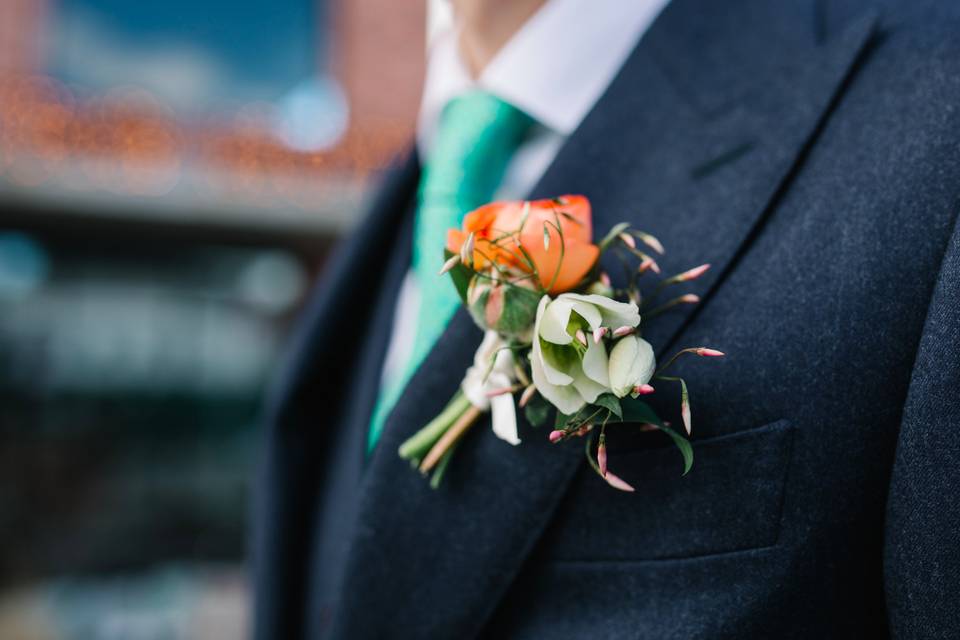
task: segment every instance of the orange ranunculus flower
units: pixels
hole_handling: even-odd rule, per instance
[[[530,210],[522,229],[524,201],[496,202],[485,205],[467,214],[464,220],[462,230],[452,229],[448,230],[447,249],[457,254],[471,232],[475,234],[474,266],[480,270],[491,260],[504,267],[512,267],[529,272],[529,265],[518,249],[518,244],[527,252],[536,267],[541,286],[549,288],[549,294],[557,294],[571,289],[577,285],[595,264],[600,250],[592,241],[591,207],[586,197],[578,195],[567,195],[552,199],[530,201]],[[554,226],[558,221],[563,233],[563,259],[557,271],[561,256],[561,238]],[[550,237],[548,249],[544,245],[544,229],[546,225]]]

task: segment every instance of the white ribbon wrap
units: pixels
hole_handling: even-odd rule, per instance
[[[512,393],[506,392],[490,398],[487,394],[493,391],[507,389],[515,384],[514,363],[513,356],[505,341],[494,331],[488,330],[475,354],[474,363],[467,371],[460,388],[472,405],[481,410],[491,412],[492,430],[496,436],[512,445],[518,445],[521,441],[518,436],[516,411]]]

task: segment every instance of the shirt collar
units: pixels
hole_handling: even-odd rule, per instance
[[[423,158],[428,156],[443,107],[452,99],[474,88],[487,91],[523,110],[541,125],[562,136],[569,136],[578,126],[608,86],[640,38],[670,0],[636,0],[626,3],[621,0],[549,0],[514,35],[487,66],[477,81],[472,80],[458,53],[456,30],[452,24],[436,36],[429,50],[423,98],[418,119],[418,144]]]

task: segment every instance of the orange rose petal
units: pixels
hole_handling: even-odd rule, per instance
[[[477,250],[474,254],[475,268],[483,268],[487,263],[487,258],[494,260],[499,264],[527,268],[526,260],[519,260],[518,242],[525,248],[536,265],[544,288],[553,281],[559,259],[561,244],[565,245],[565,253],[561,272],[557,275],[551,293],[557,293],[574,288],[597,261],[599,250],[592,242],[591,206],[586,197],[578,195],[565,195],[557,199],[560,203],[552,199],[532,201],[527,213],[524,201],[494,202],[475,209],[465,216],[462,230],[450,229],[447,236],[447,250],[458,252],[470,233],[474,233],[477,240]],[[503,239],[504,235],[518,231],[526,211],[527,216],[525,225],[518,237]],[[550,237],[549,249],[544,248],[543,241],[545,225]],[[558,223],[563,233],[563,243],[556,229]],[[499,240],[496,246],[490,240]]]
[[[580,243],[566,243],[564,251],[563,262],[560,273],[556,274],[560,253],[559,245],[552,245],[548,251],[544,249],[541,237],[539,242],[531,245],[524,245],[537,267],[542,286],[547,288],[557,274],[549,293],[554,294],[561,293],[571,289],[577,285],[596,263],[599,255],[599,249],[596,245]]]
[[[499,213],[504,206],[508,206],[513,203],[494,202],[480,207],[472,211],[465,216],[463,223],[463,230],[468,233],[484,230],[491,226]]]
[[[591,215],[589,202],[583,196],[564,196],[565,205],[558,205],[552,200],[541,200],[531,203],[531,210],[523,230],[521,242],[526,246],[532,244],[539,238],[542,244],[543,231],[545,224],[551,234],[551,243],[560,241],[556,233],[556,226],[558,222],[567,243],[579,242],[584,243],[590,243],[592,239]],[[497,223],[498,228],[503,226],[499,217]]]
[[[446,249],[453,253],[459,253],[461,246],[466,240],[468,234],[461,231],[458,229],[452,228],[447,230],[447,236]]]

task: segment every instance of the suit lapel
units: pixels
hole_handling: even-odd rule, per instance
[[[816,44],[812,27],[805,39],[801,11],[780,13],[790,4],[761,0],[737,3],[697,3],[697,19],[690,19],[692,1],[671,3],[602,100],[586,120],[532,194],[535,198],[567,193],[582,193],[592,199],[595,231],[601,233],[623,220],[660,238],[668,253],[658,260],[666,276],[708,262],[712,267],[704,276],[664,295],[693,292],[704,300],[699,306],[678,306],[643,325],[644,336],[659,349],[659,356],[673,348],[680,331],[704,305],[757,233],[828,116],[831,107],[873,29],[874,18],[867,15],[821,46]],[[616,259],[607,264],[614,281],[623,279],[622,269]],[[743,32],[739,39],[724,35]]]
[[[778,26],[792,33],[790,24],[771,25],[774,3],[758,0],[732,4],[676,0],[642,41],[598,105],[565,146],[532,195],[537,197],[583,192],[594,202],[595,228],[601,231],[624,219],[661,237],[670,252],[662,264],[676,271],[703,261],[715,264],[710,276],[698,282],[695,290],[707,297],[747,246],[818,127],[870,31],[870,24],[858,23],[821,47],[811,41],[780,50]],[[441,489],[435,492],[397,456],[397,446],[440,411],[456,389],[482,335],[462,310],[414,377],[388,421],[364,482],[357,532],[348,561],[342,606],[335,627],[335,637],[366,638],[394,636],[468,638],[477,635],[539,538],[583,458],[578,445],[550,447],[545,432],[521,423],[522,446],[514,448],[496,439],[483,420],[461,445]],[[742,35],[753,43],[741,44],[736,15],[724,18],[731,25],[705,53],[685,30],[689,23],[725,12],[750,14],[764,28]],[[661,346],[676,336],[691,316],[684,312],[662,316],[645,331],[648,338]],[[751,67],[717,85],[714,71],[740,58],[763,58],[770,69],[762,73]],[[723,46],[736,40],[738,45],[730,51]]]

